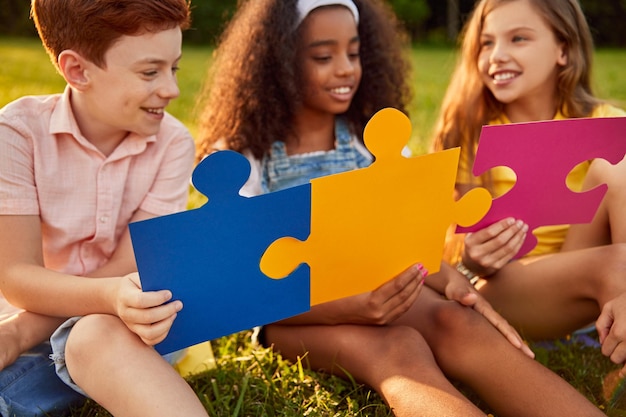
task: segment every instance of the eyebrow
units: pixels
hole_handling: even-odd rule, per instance
[[[156,58],[148,58],[150,57],[139,60],[135,63],[138,64],[155,64],[159,65],[166,64],[169,62],[167,60]],[[179,61],[182,57],[182,53],[173,61],[175,62]]]
[[[308,46],[308,48],[313,48],[321,46],[326,46],[339,44],[337,40],[318,40],[320,41],[315,41],[311,42]],[[348,42],[351,44],[355,43],[360,42],[360,38],[359,36],[355,36]]]
[[[527,26],[517,26],[505,31],[505,34],[509,34],[520,31],[530,31],[534,32],[538,31],[534,28]],[[492,32],[485,32],[484,29],[481,32],[481,36],[492,36]]]

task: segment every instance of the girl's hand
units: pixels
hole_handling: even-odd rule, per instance
[[[602,345],[601,349],[603,354],[611,359],[611,361],[617,364],[624,364],[626,360],[626,294],[623,294],[605,304],[596,322],[596,326],[599,336],[599,340]],[[619,373],[621,377],[626,376],[626,364]]]
[[[509,262],[517,253],[521,247],[526,237],[528,230],[528,226],[520,220],[516,220],[512,218],[507,218],[493,224],[479,231],[467,234],[465,241],[465,248],[462,259],[465,266],[479,275],[485,277],[493,274]]]
[[[531,358],[535,356],[531,349],[524,343],[522,338],[518,333],[500,314],[496,312],[483,296],[478,293],[465,277],[455,271],[457,277],[450,279],[448,284],[445,289],[445,295],[448,299],[456,301],[461,304],[472,308],[482,315],[497,329],[505,336],[510,343]]]
[[[428,271],[419,263],[410,267],[392,279],[371,292],[350,297],[337,301],[337,305],[342,304],[341,313],[334,318],[337,323],[347,323],[371,325],[385,325],[395,320],[407,311],[416,300],[424,283],[424,278],[428,275]]]
[[[138,273],[132,273],[122,278],[119,284],[116,301],[116,313],[129,329],[136,334],[148,345],[154,345],[165,339],[177,314],[182,308],[182,302],[177,300],[168,303],[172,297],[171,292],[166,290],[147,292],[142,291]]]

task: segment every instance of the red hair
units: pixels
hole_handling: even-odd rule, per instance
[[[148,32],[156,32],[177,27],[187,29],[190,24],[190,11],[189,0],[31,0],[31,15],[44,46],[54,64],[58,65],[58,56],[62,51],[70,49],[77,52],[90,61],[101,67],[104,67],[104,56],[107,51],[119,37],[139,35]]]

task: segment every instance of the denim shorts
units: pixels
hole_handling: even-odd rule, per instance
[[[50,342],[52,349],[52,353],[49,358],[54,362],[57,375],[62,381],[77,392],[87,397],[87,395],[79,386],[75,384],[68,372],[65,361],[65,351],[67,340],[72,329],[76,322],[81,319],[81,316],[77,316],[69,319],[60,326],[56,330],[51,337]],[[173,365],[183,358],[186,352],[186,348],[163,356],[164,359]]]
[[[39,417],[56,415],[60,413],[66,413],[71,406],[78,406],[85,401],[85,397],[71,389],[56,376],[53,364],[49,357],[51,353],[50,343],[45,342],[24,353],[13,363],[0,371],[0,416],[5,417]]]
[[[75,323],[82,317],[77,316],[69,319],[60,326],[57,329],[52,335],[50,339],[50,343],[52,348],[52,353],[49,358],[54,362],[57,375],[64,383],[82,395],[87,396],[87,394],[78,386],[74,383],[70,376],[65,363],[65,350],[70,331],[71,331]]]

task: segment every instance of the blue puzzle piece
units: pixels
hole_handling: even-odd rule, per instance
[[[300,314],[310,309],[310,287],[309,268],[304,265],[287,278],[279,280],[270,279],[260,271],[259,264],[264,251],[275,240],[284,236],[293,236],[303,240],[310,236],[311,188],[308,184],[252,198],[241,197],[238,193],[250,174],[249,162],[242,155],[231,151],[220,151],[209,156],[198,165],[193,174],[194,186],[210,199],[205,205],[197,209],[130,224],[130,230],[143,291],[168,289],[185,305],[178,315],[167,338],[155,347],[163,355],[198,343]]]

